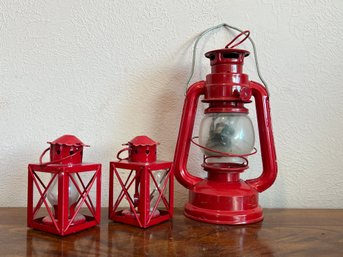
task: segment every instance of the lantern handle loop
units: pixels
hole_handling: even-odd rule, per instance
[[[187,162],[188,164],[189,153],[191,142],[192,134],[194,126],[197,108],[200,96],[204,95],[205,93],[206,84],[205,81],[199,81],[190,86],[187,91],[187,95],[184,102],[178,137],[175,148],[174,158],[172,168],[172,172],[180,183],[187,188],[191,188],[192,187],[203,180],[203,178],[193,175],[188,171]]]
[[[229,48],[232,49],[244,42],[249,36],[250,35],[250,31],[248,30],[246,30],[240,33],[225,46],[225,48]],[[238,41],[236,40],[242,36],[242,35],[246,36],[237,43],[233,45],[232,44],[236,42],[234,41]]]
[[[50,147],[49,147],[45,149],[40,156],[39,161],[40,165],[43,165],[43,161],[42,161],[44,156],[50,149]]]
[[[76,155],[82,151],[82,148],[81,148],[72,154],[62,158],[54,161],[44,162],[42,160],[45,154],[50,150],[51,150],[51,147],[50,147],[46,149],[45,149],[40,156],[39,160],[39,164],[42,165],[48,165],[57,163],[61,161],[63,161]]]
[[[257,190],[258,192],[262,192],[271,186],[274,182],[277,176],[277,170],[278,170],[274,139],[273,134],[272,128],[270,106],[268,93],[263,85],[253,81],[250,81],[250,87],[252,90],[252,94],[255,100],[255,106],[257,118],[260,145],[262,162],[262,172],[260,176],[256,178],[245,181],[251,186]]]
[[[196,140],[193,139],[199,138],[198,136],[194,136],[193,138],[192,136],[191,142],[197,146],[207,151],[209,151],[218,154],[222,157],[237,157],[245,159],[244,157],[249,156],[250,156],[257,153],[257,151],[256,147],[254,147],[252,152],[251,153],[241,154],[225,153],[227,152],[218,151],[204,146],[194,141]]]
[[[127,148],[124,148],[119,151],[116,156],[116,158],[120,161],[124,160],[128,160],[129,157],[123,158],[119,157],[121,156],[119,155],[125,151],[128,151],[129,150],[128,146]]]

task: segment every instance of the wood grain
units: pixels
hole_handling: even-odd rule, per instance
[[[102,210],[102,222],[100,226],[66,237],[60,237],[26,228],[26,208],[0,208],[0,256],[121,256],[198,256],[312,256],[343,256],[343,210],[293,209],[265,209],[265,220],[258,224],[234,226],[215,225],[197,222],[184,217],[181,210],[177,209],[173,221],[164,223],[144,230],[139,228],[112,222],[107,219],[107,209]]]

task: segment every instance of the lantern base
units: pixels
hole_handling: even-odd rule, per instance
[[[186,204],[184,214],[191,219],[209,223],[235,225],[255,223],[263,220],[263,214],[262,209],[258,204],[258,192],[243,180],[235,181],[217,181],[204,179],[189,190],[189,203]]]
[[[124,209],[121,214],[122,215],[128,217],[135,218],[135,213],[128,209]],[[153,214],[150,210],[150,216],[151,214],[152,218],[156,218],[156,217],[160,216],[160,211],[156,209]],[[137,217],[140,217],[140,213],[137,211],[136,213]]]
[[[239,225],[255,223],[259,222],[263,220],[263,215],[262,208],[260,207],[251,210],[239,211],[226,211],[218,210],[214,211],[209,209],[199,208],[189,203],[185,205],[184,215],[189,218],[195,220],[208,223],[228,225]]]
[[[84,223],[86,222],[86,218],[85,216],[81,214],[77,214],[73,221],[71,225],[72,226]],[[45,216],[42,221],[43,223],[47,225],[51,225],[54,226],[54,222],[52,220],[50,216]],[[56,218],[55,220],[56,224],[58,221]],[[68,222],[70,221],[69,219]]]

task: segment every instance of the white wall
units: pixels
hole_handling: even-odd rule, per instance
[[[37,161],[41,152],[47,147],[46,142],[67,133],[74,134],[92,146],[85,153],[85,161],[103,163],[103,206],[108,204],[108,163],[125,142],[140,134],[146,134],[160,142],[159,155],[161,159],[172,160],[183,102],[184,85],[190,70],[192,42],[199,33],[209,27],[224,22],[250,31],[258,47],[261,70],[270,87],[274,134],[276,142],[279,167],[279,175],[273,187],[261,195],[261,203],[263,207],[343,208],[342,130],[343,126],[343,41],[343,2],[319,0],[278,1],[274,0],[244,1],[197,0],[181,1],[18,1],[6,0],[0,2],[0,173],[0,206],[26,206],[27,174],[27,164]],[[197,66],[194,81],[203,79],[209,69],[208,61],[203,57],[205,51],[223,47],[233,35],[222,29],[207,36],[199,46]],[[198,149],[193,148],[190,167],[195,172],[200,173],[201,158]],[[261,162],[257,156],[252,158],[252,167],[244,177],[258,176]],[[175,194],[177,206],[182,206],[187,197],[186,191],[178,184]],[[257,79],[251,56],[245,68],[251,79]],[[249,43],[243,46],[250,49]]]

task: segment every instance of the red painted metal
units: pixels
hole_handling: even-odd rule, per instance
[[[51,146],[42,153],[39,164],[28,164],[28,197],[27,220],[28,227],[44,231],[63,236],[84,230],[100,223],[101,195],[101,164],[88,164],[82,163],[83,147],[88,145],[83,144],[79,139],[71,135],[65,135],[51,142],[48,142]],[[54,189],[57,186],[57,202],[51,206],[47,200],[48,196]],[[71,187],[75,188],[76,199],[75,202],[69,202],[69,196]],[[42,162],[43,155],[50,149],[50,162]],[[92,199],[90,191],[95,187],[95,205]],[[51,175],[51,178],[46,181],[46,174]],[[36,197],[39,200],[35,203]],[[90,179],[85,178],[90,177]]]
[[[148,162],[152,162],[156,161],[156,156],[157,146],[159,143],[154,141],[148,137],[146,136],[137,136],[127,143],[122,145],[128,145],[128,147],[121,150],[117,153],[117,157],[119,160],[123,160],[120,156],[122,152],[127,151],[128,151],[128,157],[123,159],[126,159],[132,162],[141,162],[143,163]]]
[[[244,58],[249,55],[248,51],[240,49],[226,48],[208,52],[204,55],[211,60],[211,73],[206,76],[206,81],[200,81],[195,83],[188,89],[184,103],[178,138],[176,146],[173,168],[174,173],[179,182],[189,190],[189,201],[185,206],[185,215],[193,219],[210,223],[223,224],[245,224],[257,222],[263,220],[263,212],[258,203],[258,192],[262,192],[271,186],[276,178],[277,172],[277,164],[271,122],[269,98],[266,88],[257,82],[249,81],[248,75],[243,73]],[[247,163],[241,165],[230,163],[207,163],[208,156],[204,158],[203,168],[209,175],[204,179],[193,175],[187,170],[187,165],[198,101],[200,96],[203,96],[203,102],[209,105],[204,113],[249,113],[245,105],[251,102],[251,97],[254,98],[256,108],[263,170],[261,175],[257,178],[244,181],[239,178],[239,174],[248,168]]]
[[[156,160],[156,152],[158,143],[145,136],[138,136],[132,140],[126,145],[130,146],[118,152],[117,157],[119,161],[114,162],[110,162],[109,208],[109,218],[114,221],[128,224],[144,228],[152,226],[168,220],[173,217],[173,186],[174,188],[173,174],[171,168],[173,162],[169,162]],[[116,182],[120,185],[119,196],[114,200],[114,184]],[[128,158],[121,158],[120,155],[124,150],[129,152]],[[162,172],[162,177],[158,177],[158,172]],[[122,207],[123,203],[129,206]]]
[[[82,161],[82,157],[83,147],[87,146],[89,145],[86,145],[80,140],[76,137],[72,135],[64,135],[51,142],[47,142],[51,145],[50,146],[47,150],[50,150],[50,163],[55,163],[66,164],[71,163],[75,164],[83,162]],[[40,159],[41,161],[42,157],[42,155]]]

